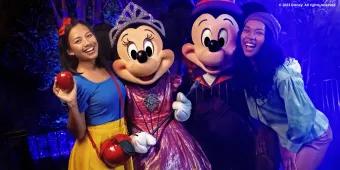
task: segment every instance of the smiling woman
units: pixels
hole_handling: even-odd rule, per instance
[[[96,38],[91,29],[85,23],[69,18],[65,18],[62,26],[59,30],[59,45],[61,53],[61,63],[64,69],[73,73],[74,85],[73,89],[69,92],[58,87],[57,78],[54,83],[53,90],[54,94],[67,105],[68,111],[68,128],[76,138],[69,160],[69,165],[68,169],[108,169],[107,165],[99,158],[98,149],[100,145],[104,140],[108,139],[117,134],[127,134],[127,128],[124,120],[123,107],[126,95],[124,86],[109,70],[105,69],[101,56],[98,56],[98,43]],[[132,169],[132,163],[131,159],[122,165],[114,165],[116,169]]]
[[[255,20],[251,20],[247,22],[241,35],[242,42],[241,43],[242,47],[244,50],[244,52],[245,56],[250,57],[256,54],[262,46],[264,42],[265,36],[265,26],[262,22]]]
[[[240,41],[243,52],[241,59],[241,64],[237,66],[241,71],[245,89],[245,94],[249,110],[252,117],[272,129],[276,134],[279,140],[279,145],[281,153],[281,157],[284,169],[291,170],[304,170],[317,169],[321,162],[325,154],[332,139],[332,131],[327,118],[323,113],[316,109],[305,90],[299,63],[294,59],[286,59],[284,56],[278,41],[281,27],[278,21],[272,14],[261,12],[256,12],[247,17],[245,21],[245,26],[242,32]]]

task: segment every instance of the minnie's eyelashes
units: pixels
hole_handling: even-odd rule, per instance
[[[130,41],[127,37],[127,41],[124,41],[123,39],[122,43],[124,46],[128,46],[130,44],[134,42]]]
[[[127,41],[122,40],[122,44],[125,46],[127,46],[132,43],[134,43],[128,39],[127,40]],[[153,34],[147,34],[146,38],[144,39],[148,40],[152,40],[154,38]]]
[[[151,40],[155,37],[154,36],[153,34],[147,34],[146,40],[147,38],[147,40]]]

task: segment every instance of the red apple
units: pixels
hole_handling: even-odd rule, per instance
[[[100,154],[101,158],[105,161],[105,163],[110,165],[111,166],[115,166],[124,164],[129,158],[130,156],[124,152],[123,148],[115,141],[111,140],[107,140],[101,144]]]
[[[118,143],[120,143],[124,141],[128,141],[131,142],[131,140],[130,136],[129,136],[125,134],[118,134],[114,136],[115,140],[117,140]]]
[[[64,71],[57,74],[56,79],[56,86],[61,89],[66,91],[69,92],[73,89],[74,85],[73,76],[71,72],[67,71]]]

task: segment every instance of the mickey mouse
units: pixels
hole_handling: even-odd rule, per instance
[[[245,102],[243,92],[235,80],[233,69],[234,53],[236,46],[236,41],[239,29],[239,25],[242,13],[240,8],[231,0],[202,0],[197,3],[192,13],[191,41],[182,46],[182,53],[189,66],[188,74],[184,77],[183,89],[194,89],[192,95],[188,96],[192,103],[192,115],[186,123],[186,126],[190,133],[198,140],[212,165],[212,169],[253,169],[255,165],[254,156],[253,139],[247,117],[247,106]]]

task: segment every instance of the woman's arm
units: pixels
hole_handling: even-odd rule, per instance
[[[86,126],[85,115],[84,113],[80,113],[79,111],[77,102],[73,103],[67,103],[69,111],[68,113],[69,119],[68,117],[68,122],[67,126],[68,128],[75,137],[79,140],[83,139],[86,133]]]
[[[317,111],[309,97],[304,88],[304,84],[301,76],[295,75],[291,75],[283,80],[278,80],[278,87],[279,93],[284,102],[287,115],[288,122],[288,126],[287,137],[292,141],[297,144],[302,143],[311,131],[314,124],[316,113]]]
[[[282,76],[282,79],[278,78],[278,82],[277,86],[279,91],[279,93],[284,102],[285,108],[287,115],[288,123],[287,138],[296,144],[303,144],[306,139],[311,132],[312,127],[313,127],[317,110],[315,108],[304,88],[304,85],[301,74],[296,74],[292,71],[292,75],[286,76]],[[296,155],[299,149],[298,147],[290,148],[285,148],[284,146],[280,146],[280,150],[282,162],[285,169],[296,170]]]

